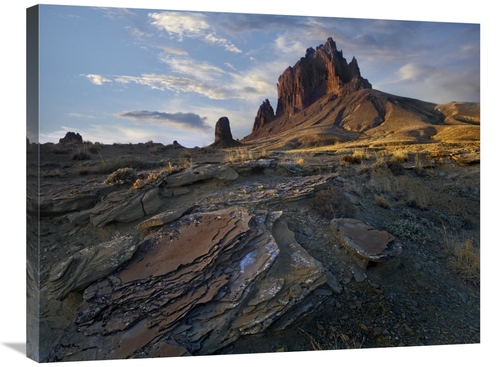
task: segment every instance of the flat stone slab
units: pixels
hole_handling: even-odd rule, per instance
[[[169,188],[182,186],[191,184],[199,181],[211,179],[218,179],[224,181],[232,181],[238,179],[238,173],[232,168],[227,165],[205,164],[206,165],[195,166],[170,176],[166,177],[164,181]]]
[[[358,220],[350,218],[335,218],[330,223],[332,229],[340,238],[343,244],[357,255],[366,260],[376,262],[382,262],[391,260],[401,255],[402,251],[402,245],[396,241],[394,236],[386,231],[380,231]]]

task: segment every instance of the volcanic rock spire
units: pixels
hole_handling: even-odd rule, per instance
[[[262,104],[259,109],[255,118],[253,127],[252,132],[256,131],[257,130],[266,124],[272,121],[276,118],[273,107],[271,105],[268,99],[266,99]]]
[[[276,111],[276,118],[285,115],[290,116],[307,107],[324,95],[331,94],[341,96],[360,89],[372,87],[368,80],[361,77],[357,61],[354,57],[349,64],[344,58],[342,52],[337,50],[336,43],[329,37],[326,43],[317,47],[316,49],[310,48],[306,50],[306,55],[299,60],[293,67],[288,67],[278,79],[278,103]]]
[[[221,117],[217,122],[215,128],[215,138],[214,143],[209,146],[213,148],[222,149],[240,146],[241,143],[233,139],[231,131],[229,119],[226,117]]]

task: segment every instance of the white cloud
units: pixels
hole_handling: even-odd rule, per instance
[[[203,37],[205,33],[210,27],[205,20],[205,15],[194,13],[170,12],[163,12],[161,13],[151,13],[147,15],[153,20],[151,24],[162,30],[165,30],[169,35],[178,37],[179,41],[182,41],[185,36],[193,38]]]
[[[96,117],[94,116],[85,114],[77,113],[69,113],[68,116],[70,117],[81,118],[92,119]]]
[[[134,27],[127,26],[125,28],[132,37],[134,37],[138,39],[142,39],[151,38],[152,36],[152,35],[138,28]]]
[[[306,46],[301,42],[286,35],[280,35],[275,41],[275,45],[279,53],[283,54],[291,54],[289,53],[298,54],[305,54],[306,49],[311,45]]]
[[[397,73],[400,78],[400,80],[405,81],[414,81],[416,80],[425,78],[429,72],[429,69],[425,68],[422,66],[417,64],[411,63],[409,63],[399,68]]]
[[[236,47],[236,46],[226,39],[225,38],[216,36],[213,32],[209,34],[205,35],[205,39],[208,43],[218,45],[226,49],[227,51],[235,53],[241,53],[242,51]]]
[[[167,12],[163,12],[159,13],[151,13],[147,15],[154,20],[150,23],[158,28],[158,29],[166,31],[171,37],[177,37],[178,40],[182,42],[185,37],[199,39],[207,43],[222,47],[228,51],[234,53],[241,53],[242,51],[226,38],[220,36],[215,32],[214,28],[210,26],[205,15],[197,13]]]
[[[93,83],[93,84],[98,85],[103,85],[103,83],[107,82],[111,82],[111,80],[106,78],[101,75],[93,74],[92,74],[83,75]]]

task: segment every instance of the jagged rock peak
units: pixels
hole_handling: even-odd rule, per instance
[[[348,64],[341,51],[337,50],[336,44],[331,37],[327,41],[324,45],[319,45],[316,49],[308,48],[305,55],[292,67],[288,67],[278,79],[278,105],[276,111],[276,117],[293,114],[304,109],[321,97],[328,94],[344,95],[360,89],[372,87],[368,80],[362,78],[357,60],[353,58]]]
[[[229,119],[226,117],[221,117],[217,122],[215,128],[215,138],[214,143],[210,145],[210,147],[217,148],[221,148],[221,149],[234,147],[242,145],[238,141],[234,140],[231,131]]]
[[[254,121],[252,132],[254,132],[266,124],[274,120],[276,116],[273,108],[270,103],[268,99],[266,99],[260,106]]]

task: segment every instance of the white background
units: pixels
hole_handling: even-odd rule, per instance
[[[56,1],[43,4],[123,7],[180,10],[328,16],[337,17],[416,20],[481,23],[481,103],[482,127],[481,144],[482,156],[481,179],[482,209],[481,220],[482,224],[481,343],[477,345],[456,345],[440,347],[421,347],[389,348],[353,351],[282,353],[243,356],[203,357],[115,361],[78,362],[78,366],[189,366],[217,366],[285,364],[291,366],[321,364],[327,366],[464,366],[483,366],[498,365],[498,356],[493,356],[500,332],[498,318],[498,276],[496,271],[498,259],[498,241],[494,232],[497,197],[495,190],[498,153],[495,149],[496,125],[500,123],[498,115],[494,110],[498,101],[496,87],[499,71],[492,68],[498,63],[497,50],[499,32],[497,7],[493,1],[478,0],[465,2],[457,1],[422,0],[417,2],[409,2],[386,0],[328,1],[310,0],[299,3],[255,0],[242,3],[217,0],[197,1],[106,0],[102,1]],[[1,314],[0,329],[0,356],[2,364],[8,366],[34,365],[35,363],[25,357],[25,293],[25,142],[26,130],[25,105],[26,91],[25,66],[26,8],[38,4],[30,1],[6,1],[1,12],[1,84],[0,105],[4,116],[1,120],[1,194],[0,218],[2,238],[0,242],[1,279],[0,294]]]

